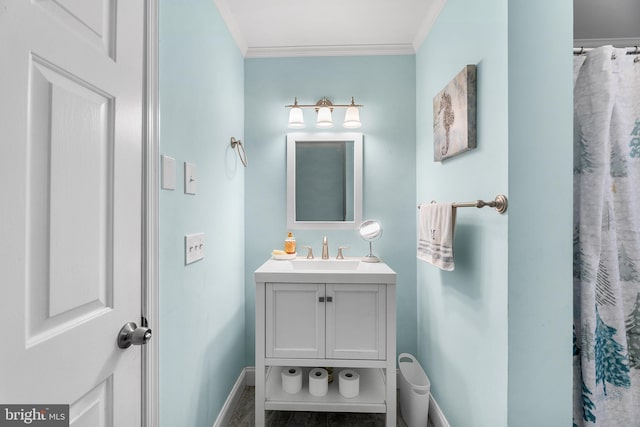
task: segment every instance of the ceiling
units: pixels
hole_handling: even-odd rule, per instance
[[[611,44],[618,47],[630,47],[640,43],[640,1],[636,0],[574,0],[574,46],[595,47],[605,44]]]
[[[391,54],[412,54],[416,52],[443,8],[447,0],[326,0],[316,3],[304,0],[213,0],[241,51],[245,57],[270,57]],[[640,40],[640,0],[574,0],[574,40],[581,46],[612,44],[622,46],[639,44]]]
[[[325,56],[330,55],[401,54],[413,54],[425,38],[447,0],[324,0],[318,3],[302,0],[214,0],[227,26],[245,57]]]

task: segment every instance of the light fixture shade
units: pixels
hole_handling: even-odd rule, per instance
[[[298,107],[290,108],[289,120],[288,127],[291,128],[303,128],[305,127],[302,109]]]
[[[345,113],[345,117],[343,125],[346,128],[357,128],[361,127],[361,124],[359,114],[359,109],[356,107],[348,107]]]
[[[331,115],[331,111],[329,107],[322,107],[318,109],[317,118],[317,127],[322,128],[329,128],[333,127],[332,117]]]

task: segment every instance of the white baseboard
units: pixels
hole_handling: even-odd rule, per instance
[[[432,394],[430,396],[428,416],[430,422],[432,427],[450,427],[450,426],[443,413],[434,398]]]
[[[255,367],[246,367],[245,370],[245,385],[248,386],[255,386]]]
[[[429,423],[429,427],[450,427],[450,426],[443,413],[439,406],[435,400],[432,394],[430,394],[428,415]],[[398,368],[396,372],[397,378],[396,382],[398,390],[400,387],[400,376],[401,374]]]
[[[214,427],[223,427],[229,424],[234,411],[242,395],[245,386],[255,386],[255,367],[244,367],[238,378],[224,404],[213,426]],[[430,427],[450,427],[450,426],[443,413],[432,395],[430,395],[429,408],[429,417]],[[396,373],[397,379],[396,383],[398,388],[400,383],[399,379],[400,373],[398,369]]]
[[[239,376],[225,402],[213,426],[214,427],[224,427],[229,425],[231,421],[231,418],[236,407],[239,402],[245,387],[247,384],[247,373],[248,369],[252,369],[252,380],[255,384],[255,368],[243,368]]]

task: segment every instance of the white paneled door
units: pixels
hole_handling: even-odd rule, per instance
[[[124,350],[116,345],[117,333],[126,322],[141,322],[143,92],[144,76],[144,0],[0,0],[0,329],[0,404],[70,404],[71,426],[120,427],[141,426],[141,348],[137,345]]]

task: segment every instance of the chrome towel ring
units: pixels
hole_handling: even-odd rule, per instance
[[[230,144],[233,150],[235,148],[242,163],[246,168],[248,163],[245,149],[241,141],[233,137],[231,137]]]

